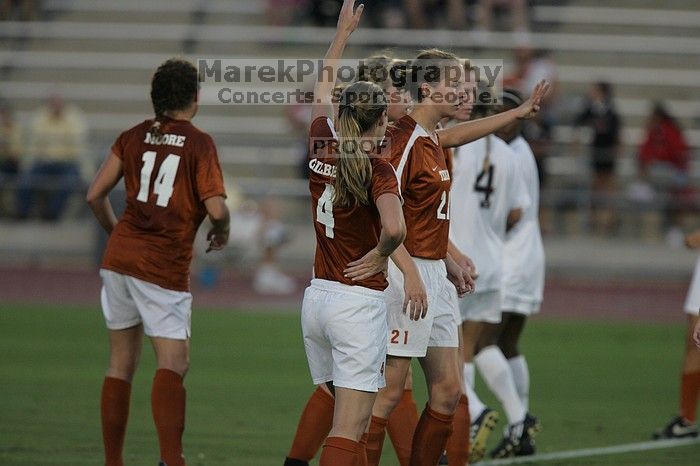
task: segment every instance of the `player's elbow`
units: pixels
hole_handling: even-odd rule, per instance
[[[386,222],[383,226],[386,236],[390,239],[391,243],[397,247],[402,244],[406,236],[406,227],[404,222],[402,218],[397,218]]]
[[[228,208],[225,203],[222,197],[217,196],[206,200],[205,204],[207,212],[211,220],[215,222],[225,222],[229,220],[230,216]]]
[[[85,199],[87,203],[90,207],[92,207],[100,203],[104,196],[100,193],[95,190],[91,188],[89,188]]]
[[[507,220],[507,230],[510,230],[512,228],[521,220],[523,211],[521,210],[523,209],[517,208],[519,209],[514,209],[510,211]]]

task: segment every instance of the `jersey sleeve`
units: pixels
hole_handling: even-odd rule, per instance
[[[219,163],[217,151],[216,147],[211,137],[207,136],[201,150],[201,153],[196,155],[196,182],[197,194],[199,201],[203,201],[209,198],[217,196],[226,196],[224,186],[222,172]]]
[[[373,166],[372,180],[371,195],[374,202],[383,194],[394,194],[401,199],[399,188],[397,175],[393,167],[388,163],[384,161],[379,161]]]
[[[410,185],[410,181],[412,176],[412,161],[411,152],[419,142],[415,143],[412,148],[407,151],[405,141],[400,132],[390,125],[387,129],[386,137],[389,143],[387,149],[388,155],[387,159],[395,170],[398,180],[400,192],[405,187]]]
[[[126,132],[122,132],[119,136],[114,143],[111,148],[111,152],[115,155],[121,160],[123,160],[126,135]]]

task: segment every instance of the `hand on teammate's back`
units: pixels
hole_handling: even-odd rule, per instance
[[[386,273],[388,264],[388,256],[383,256],[376,247],[361,258],[348,264],[347,267],[344,271],[344,275],[354,281],[361,281],[372,277],[379,273]]]
[[[539,112],[541,99],[546,95],[550,88],[550,84],[545,80],[541,80],[535,87],[530,97],[517,108],[518,118],[523,119],[529,119],[534,117]]]

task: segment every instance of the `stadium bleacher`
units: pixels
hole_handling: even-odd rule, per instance
[[[43,20],[31,22],[4,22],[0,32],[0,69],[3,75],[0,96],[10,101],[24,122],[49,93],[57,91],[84,110],[90,124],[91,152],[96,161],[103,157],[118,132],[151,114],[147,87],[153,68],[166,57],[184,52],[190,57],[249,57],[264,58],[320,56],[333,31],[312,27],[267,27],[263,2],[208,0],[125,0],[118,2],[97,2],[86,0],[47,0],[43,2]],[[616,1],[614,7],[601,8],[596,1],[576,0],[565,2],[532,2],[533,46],[551,50],[558,69],[563,103],[583,94],[590,82],[602,79],[612,82],[623,123],[624,157],[618,172],[622,181],[634,177],[636,150],[642,136],[651,101],[664,100],[685,129],[686,137],[694,148],[700,147],[700,100],[697,96],[700,83],[700,14],[693,0],[671,0],[658,10],[658,2]],[[287,123],[280,107],[203,106],[195,123],[212,133],[219,144],[225,172],[235,177],[244,191],[251,195],[284,195],[291,220],[305,219],[303,203],[292,200],[306,195],[306,182],[298,178],[298,137]],[[391,46],[397,55],[411,55],[417,48],[432,46],[446,47],[471,58],[503,58],[509,67],[514,38],[507,32],[491,32],[486,43],[476,41],[473,31],[365,29],[353,38],[346,56],[361,57],[377,51],[377,46]],[[565,112],[554,132],[555,144],[549,163],[551,193],[542,193],[545,205],[565,190],[586,185],[587,159],[571,150],[572,131]],[[692,162],[693,178],[700,179],[700,165]],[[263,177],[275,177],[275,183],[261,183]]]

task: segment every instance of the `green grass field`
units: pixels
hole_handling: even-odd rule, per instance
[[[533,320],[523,341],[532,372],[531,410],[540,417],[544,429],[537,441],[541,453],[649,440],[650,432],[675,413],[683,329],[680,325],[638,325],[623,323]],[[301,341],[298,315],[291,313],[245,313],[196,311],[193,320],[191,369],[187,379],[188,399],[185,450],[189,466],[237,465],[248,466],[280,466],[292,438],[298,415],[312,389]],[[106,334],[99,309],[12,305],[3,304],[0,310],[0,465],[101,465],[102,456],[99,420],[99,393],[107,356]],[[153,352],[147,347],[134,385],[126,448],[127,465],[156,465],[158,458],[156,438],[149,411],[150,383],[154,368]],[[700,444],[658,451],[542,463],[552,465],[693,465],[700,456]],[[382,465],[397,465],[388,439]],[[425,402],[423,378],[416,375],[418,404]]]

